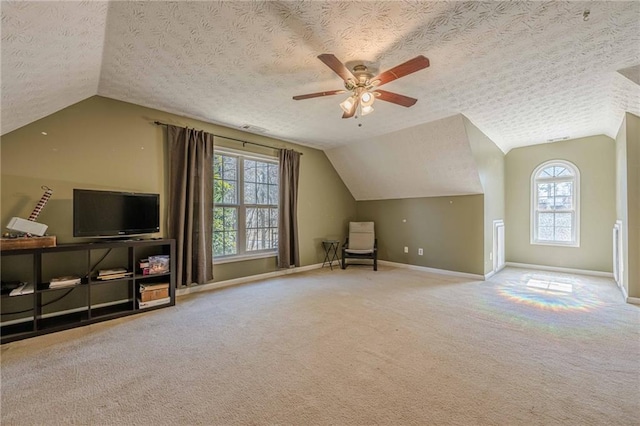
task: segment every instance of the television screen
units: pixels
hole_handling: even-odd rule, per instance
[[[154,194],[74,189],[73,198],[73,218],[74,222],[73,231],[74,237],[112,237],[152,233],[159,232],[159,194]]]

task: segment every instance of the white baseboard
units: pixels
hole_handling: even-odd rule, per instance
[[[415,265],[406,264],[387,261],[382,260],[378,260],[379,264],[401,268],[409,269],[439,274],[464,278],[470,278],[476,280],[483,280],[486,278],[482,275],[460,272],[433,268]]]
[[[609,272],[596,271],[579,269],[559,267],[550,266],[542,265],[530,264],[511,262],[506,262],[506,266],[514,267],[518,268],[531,269],[542,270],[556,272],[562,272],[583,275],[595,276],[611,278],[613,279],[613,273]]]
[[[640,305],[640,298],[632,297],[628,297],[628,295],[625,299],[627,303],[636,305]],[[625,294],[626,296],[626,291]]]
[[[180,296],[227,287],[250,282],[272,278],[285,275],[303,272],[322,268],[323,264],[321,263],[309,265],[265,273],[216,282],[215,282],[176,289],[176,296]],[[332,264],[333,267],[340,267],[340,262],[335,260]],[[327,262],[325,266],[329,265]]]

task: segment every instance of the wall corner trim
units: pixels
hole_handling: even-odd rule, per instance
[[[609,272],[598,271],[578,269],[570,268],[558,267],[543,265],[529,264],[513,262],[506,262],[506,266],[518,268],[542,270],[556,272],[562,272],[583,275],[596,276],[610,278],[614,279],[613,273]]]
[[[378,260],[379,264],[395,267],[415,270],[420,271],[452,276],[460,277],[465,278],[470,278],[476,280],[480,280],[484,281],[485,277],[484,275],[474,274],[469,273],[446,270],[427,267],[415,265],[400,263],[382,260]]]

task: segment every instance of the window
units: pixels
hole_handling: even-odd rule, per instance
[[[536,168],[532,175],[531,243],[534,244],[559,245],[579,247],[579,172],[576,166],[566,161],[554,160],[542,164]]]
[[[216,150],[214,157],[214,218],[213,249],[214,257],[257,257],[267,254],[273,254],[277,248],[278,238],[278,160],[226,151]]]

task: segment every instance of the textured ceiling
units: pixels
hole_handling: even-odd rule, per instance
[[[249,124],[267,129],[267,135],[325,149],[368,140],[460,113],[465,115],[504,151],[557,138],[605,134],[614,138],[625,110],[640,115],[640,87],[615,71],[640,64],[640,2],[340,2],[336,1],[282,2],[13,2],[2,1],[2,134],[96,94],[234,127]],[[431,67],[385,85],[385,89],[417,98],[419,103],[409,109],[378,100],[374,114],[357,119],[342,120],[339,104],[344,95],[293,102],[291,96],[341,88],[341,80],[315,56],[330,52],[346,63],[363,61],[380,72],[421,54],[430,58]],[[584,9],[590,9],[589,21],[583,21]]]

